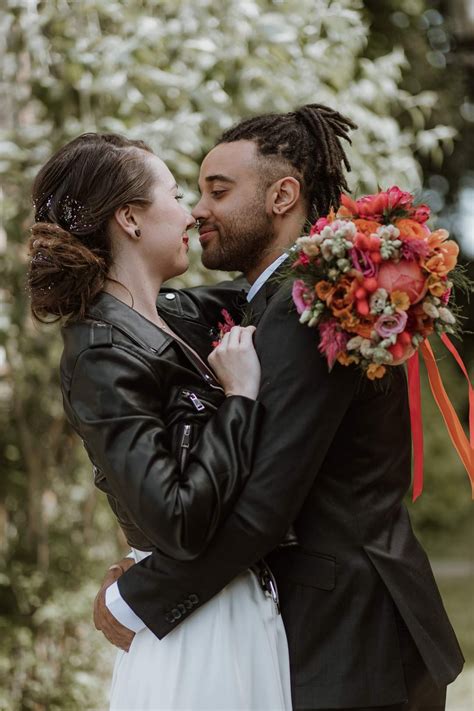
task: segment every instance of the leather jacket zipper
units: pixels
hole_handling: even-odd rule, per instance
[[[205,403],[194,393],[188,390],[183,390],[181,394],[185,398],[190,400],[196,411],[200,412],[206,409],[217,410],[217,407],[213,404],[206,401]]]
[[[184,427],[180,445],[180,465],[181,473],[185,472],[184,471],[188,456],[191,443],[191,434],[192,428],[190,424],[185,424]]]

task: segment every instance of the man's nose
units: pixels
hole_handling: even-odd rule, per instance
[[[192,215],[196,221],[201,222],[205,220],[209,217],[210,213],[205,204],[204,197],[201,197],[197,204],[194,207],[191,212]]]

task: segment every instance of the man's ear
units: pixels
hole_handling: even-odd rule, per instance
[[[283,216],[289,212],[297,203],[301,194],[301,189],[300,182],[292,176],[287,176],[280,179],[273,184],[269,190],[270,208],[273,215],[278,216]]]
[[[120,228],[129,236],[134,239],[136,238],[136,232],[138,225],[137,223],[135,206],[130,204],[126,204],[118,208],[114,213],[113,219]]]

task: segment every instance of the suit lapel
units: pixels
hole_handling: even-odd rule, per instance
[[[245,313],[242,325],[252,325],[257,326],[263,315],[271,299],[283,283],[282,278],[284,262],[267,280],[248,304]]]

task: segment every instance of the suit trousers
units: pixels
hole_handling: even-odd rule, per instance
[[[401,655],[408,700],[400,704],[372,707],[362,707],[341,709],[337,711],[444,711],[446,702],[446,687],[438,687],[431,676],[408,630],[399,613],[395,610]],[[317,711],[335,711],[328,709],[317,709]]]

